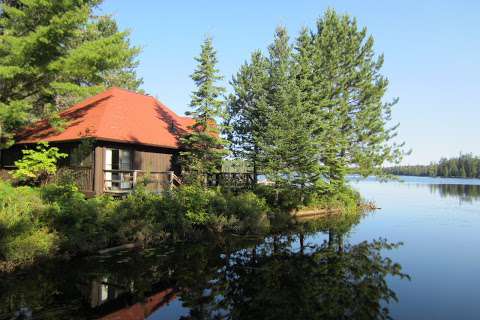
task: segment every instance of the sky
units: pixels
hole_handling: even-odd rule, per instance
[[[386,99],[399,97],[399,103],[394,107],[393,120],[400,123],[398,141],[404,141],[412,153],[404,159],[403,164],[425,164],[443,157],[457,156],[461,153],[472,153],[480,155],[480,105],[478,97],[480,93],[480,25],[478,21],[480,1],[405,0],[399,1],[361,0],[323,1],[319,0],[205,1],[106,0],[98,10],[103,14],[113,14],[121,28],[130,30],[132,44],[141,46],[138,73],[144,80],[143,89],[166,104],[181,115],[189,109],[190,94],[194,87],[190,76],[196,65],[193,58],[199,54],[200,45],[206,35],[213,37],[214,45],[218,53],[219,69],[225,78],[224,85],[228,87],[228,82],[255,49],[265,50],[272,40],[275,27],[279,25],[286,26],[293,39],[302,27],[313,27],[317,18],[328,8],[356,17],[360,26],[365,26],[375,40],[375,53],[384,53],[385,61],[382,73],[391,81]]]

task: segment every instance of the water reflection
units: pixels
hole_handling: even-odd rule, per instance
[[[387,276],[409,277],[402,273],[400,265],[385,257],[385,250],[394,249],[397,245],[381,240],[353,244],[348,241],[348,232],[353,224],[359,222],[356,217],[302,222],[283,232],[265,238],[249,237],[234,237],[227,239],[212,239],[207,243],[187,244],[181,243],[143,251],[67,262],[49,262],[24,272],[0,280],[0,319],[34,318],[38,319],[156,319],[164,318],[165,309],[169,311],[170,318],[193,319],[306,319],[311,318],[334,319],[388,319],[388,302],[396,300],[395,293],[390,289],[386,280]]]
[[[460,202],[472,203],[480,200],[480,185],[456,184],[430,184],[429,187],[432,193],[439,194],[443,198],[454,198],[459,199]]]

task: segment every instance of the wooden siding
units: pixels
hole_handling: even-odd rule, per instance
[[[104,171],[103,173],[104,165],[104,149],[106,149],[102,146],[96,146],[94,152],[94,166],[95,170],[94,179],[94,188],[95,194],[99,195],[99,194],[103,193],[104,187]]]
[[[163,172],[170,171],[172,167],[172,154],[159,153],[155,152],[139,151],[135,150],[133,158],[133,170],[140,170],[148,172]]]
[[[168,171],[173,171],[178,174],[179,168],[177,162],[178,150],[130,144],[96,141],[91,154],[87,155],[82,163],[73,163],[70,157],[59,161],[60,172],[64,169],[69,169],[74,171],[76,179],[80,183],[79,187],[85,193],[98,195],[104,193],[104,170],[105,152],[106,148],[132,150],[132,170],[139,170],[138,177],[148,176],[153,180],[150,187],[157,189],[159,184],[170,184]],[[3,169],[11,169],[12,164],[21,157],[21,150],[25,148],[33,148],[35,145],[16,145],[9,149],[3,150],[0,154],[0,177],[8,177],[8,171]],[[71,155],[73,150],[78,146],[79,142],[72,142],[68,143],[51,143],[51,146],[55,146],[59,148],[61,152]]]
[[[178,166],[175,166],[178,150],[130,144],[98,141],[95,150],[95,193],[100,194],[104,192],[105,185],[104,181],[105,177],[104,172],[105,150],[108,148],[115,149],[131,150],[132,154],[132,171],[140,171],[136,174],[139,178],[147,176],[152,180],[148,185],[147,189],[157,190],[160,185],[170,185],[169,176],[166,171],[178,171]]]

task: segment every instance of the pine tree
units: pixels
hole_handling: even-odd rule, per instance
[[[325,149],[322,158],[323,163],[329,168],[329,180],[337,187],[343,185],[345,175],[351,167],[365,176],[371,174],[382,174],[381,165],[386,162],[398,162],[403,156],[403,146],[392,142],[398,126],[388,126],[391,119],[391,108],[398,100],[384,103],[383,99],[388,86],[388,81],[380,72],[383,62],[383,56],[376,56],[373,49],[374,42],[373,37],[367,35],[366,28],[359,29],[356,20],[346,15],[340,16],[333,10],[328,10],[322,18],[317,21],[317,30],[312,32],[313,42],[312,56],[315,92],[320,94],[313,97],[319,109],[318,117],[323,123],[319,125],[319,130],[323,132],[323,145]]]
[[[196,89],[192,94],[190,106],[193,110],[186,113],[195,120],[195,124],[190,127],[191,132],[187,134],[181,139],[183,151],[181,153],[182,161],[186,176],[192,181],[200,181],[206,174],[218,172],[221,168],[221,163],[222,159],[228,152],[226,148],[226,142],[221,136],[221,125],[224,114],[224,100],[222,96],[226,89],[216,84],[223,79],[216,66],[217,62],[216,52],[213,46],[211,38],[207,37],[202,44],[200,56],[194,59],[199,63],[191,78],[195,83]]]
[[[269,49],[269,76],[267,100],[269,118],[264,129],[261,142],[262,155],[265,172],[270,179],[278,186],[294,187],[303,189],[308,188],[313,188],[320,180],[322,172],[318,149],[319,145],[315,132],[316,128],[312,126],[312,117],[316,116],[312,111],[309,104],[304,103],[298,80],[298,76],[301,71],[294,62],[292,47],[289,43],[289,38],[285,28],[277,28],[274,42]]]
[[[55,127],[60,125],[56,116],[58,111],[86,97],[102,91],[108,86],[115,85],[134,90],[138,89],[141,82],[135,75],[136,59],[140,49],[130,45],[127,32],[120,32],[114,20],[108,16],[95,16],[92,11],[102,1],[98,0],[46,0],[42,1],[19,0],[1,2],[0,29],[0,137],[4,145],[8,145],[17,130],[40,118],[48,118]]]
[[[231,82],[234,92],[229,99],[228,110],[227,126],[229,126],[228,137],[230,142],[230,146],[234,156],[247,160],[253,169],[254,178],[256,179],[258,174],[262,167],[260,154],[262,151],[260,147],[260,143],[268,120],[267,95],[268,67],[268,61],[258,50],[252,54],[250,62],[242,65],[239,71],[233,78]]]
[[[398,163],[404,154],[403,145],[392,142],[398,126],[389,126],[392,107],[397,100],[385,103],[383,99],[389,82],[380,72],[383,62],[383,56],[376,56],[373,49],[374,39],[368,35],[365,28],[359,29],[355,20],[346,15],[338,16],[334,10],[328,10],[322,18],[318,20],[316,30],[302,29],[292,49],[286,30],[282,28],[277,29],[274,42],[270,47],[266,65],[251,62],[244,65],[232,82],[235,93],[230,100],[229,123],[232,128],[230,138],[235,153],[259,164],[263,172],[279,186],[302,187],[314,187],[317,192],[334,192],[344,187],[346,174],[352,169],[364,175],[383,174],[382,166],[385,162]],[[260,59],[261,55],[257,52],[252,58]]]

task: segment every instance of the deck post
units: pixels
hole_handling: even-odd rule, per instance
[[[170,190],[172,190],[173,186],[173,171],[169,171],[168,173],[169,189]]]
[[[133,187],[135,187],[137,183],[137,176],[138,172],[139,171],[135,170],[133,171],[132,186]]]

